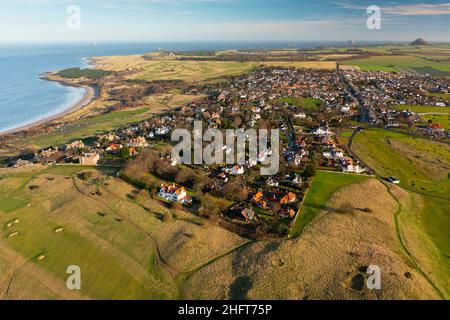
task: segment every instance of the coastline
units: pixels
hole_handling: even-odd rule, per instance
[[[70,85],[64,82],[56,81],[60,84],[65,86],[83,88],[85,92],[81,100],[76,103],[65,110],[55,115],[49,116],[44,118],[16,128],[9,129],[5,131],[0,131],[0,137],[9,135],[24,131],[27,131],[35,127],[46,124],[51,122],[62,118],[74,112],[79,110],[88,105],[96,99],[99,95],[99,88],[96,86],[88,85],[84,85],[80,86]],[[48,81],[55,81],[45,77],[44,79]]]

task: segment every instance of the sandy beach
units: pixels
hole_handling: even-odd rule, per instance
[[[55,115],[48,117],[42,119],[16,128],[0,132],[0,136],[2,136],[22,131],[26,131],[34,127],[48,123],[52,121],[60,119],[67,115],[68,115],[90,104],[94,100],[96,99],[99,93],[97,87],[89,86],[81,86],[85,91],[84,95],[81,100],[69,108]],[[68,84],[60,83],[63,85],[67,85]]]

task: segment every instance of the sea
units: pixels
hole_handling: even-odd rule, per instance
[[[88,58],[98,56],[107,56],[137,54],[142,54],[156,51],[161,49],[178,51],[195,50],[265,49],[302,48],[311,48],[335,46],[345,46],[348,42],[331,41],[325,42],[310,41],[306,42],[198,42],[172,43],[168,42],[160,43],[87,43],[65,44],[0,44],[0,133],[24,126],[61,113],[70,108],[81,100],[85,92],[83,88],[76,88],[64,86],[57,83],[43,80],[39,77],[44,73],[72,67],[90,67]]]

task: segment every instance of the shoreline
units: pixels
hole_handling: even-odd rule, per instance
[[[99,95],[99,88],[95,86],[91,86],[87,85],[79,86],[67,85],[69,84],[61,82],[57,81],[62,85],[69,87],[78,88],[84,88],[84,94],[80,101],[79,101],[65,110],[54,115],[46,117],[42,119],[21,126],[16,128],[6,130],[0,132],[0,137],[1,137],[16,133],[23,131],[27,131],[35,127],[46,124],[51,122],[62,118],[68,115],[85,107],[93,102]],[[45,79],[49,81],[53,81],[54,80]]]
[[[71,106],[63,111],[51,116],[46,117],[42,119],[14,128],[5,130],[0,132],[0,137],[6,136],[24,131],[27,131],[35,127],[46,124],[51,122],[62,118],[74,112],[79,110],[93,102],[99,95],[99,89],[97,86],[89,85],[76,86],[65,83],[60,81],[56,81],[56,82],[64,86],[76,88],[83,88],[85,92],[81,100]],[[45,80],[50,81],[55,81],[51,79],[45,78]]]

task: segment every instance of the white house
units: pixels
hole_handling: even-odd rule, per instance
[[[331,131],[327,128],[320,127],[314,131],[313,130],[313,134],[320,136],[324,136],[332,134],[331,133]]]
[[[362,169],[359,165],[348,165],[345,169],[344,167],[344,172],[353,173],[361,174],[362,173],[365,171],[363,167]]]
[[[226,168],[224,171],[229,174],[234,175],[242,175],[246,172],[245,171],[244,167],[240,165],[237,165],[231,168]]]
[[[158,194],[158,196],[170,202],[175,203],[179,203],[184,204],[189,203],[193,200],[187,195],[186,189],[183,187],[178,186],[175,184],[163,184]]]

